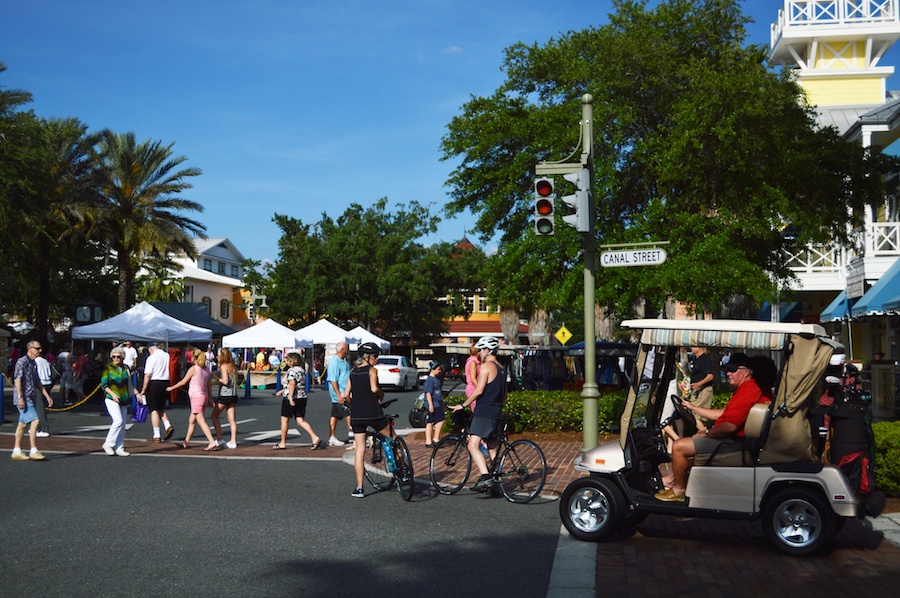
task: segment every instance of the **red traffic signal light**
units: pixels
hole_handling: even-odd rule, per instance
[[[535,181],[535,190],[536,194],[540,197],[549,197],[553,195],[554,191],[554,187],[553,180],[548,178],[542,178]]]

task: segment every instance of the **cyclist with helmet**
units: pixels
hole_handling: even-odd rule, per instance
[[[470,403],[477,401],[469,431],[468,449],[481,475],[471,490],[478,491],[490,489],[495,484],[488,471],[487,463],[480,449],[482,441],[486,443],[491,459],[495,459],[499,442],[499,426],[502,409],[507,394],[506,373],[497,358],[499,342],[494,336],[481,337],[475,345],[481,365],[475,390],[466,399],[461,405],[453,405],[452,410],[458,411],[467,407]]]
[[[350,373],[348,388],[352,410],[351,426],[354,435],[356,487],[351,495],[355,497],[364,497],[363,485],[366,431],[370,426],[384,436],[391,436],[390,423],[379,406],[384,394],[378,384],[377,370],[373,367],[377,362],[380,350],[374,343],[368,342],[360,345],[358,349],[363,364]]]

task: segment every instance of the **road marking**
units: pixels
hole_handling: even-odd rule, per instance
[[[271,430],[259,432],[251,436],[246,436],[246,441],[263,442],[275,438],[280,438],[281,434],[281,429],[276,430]],[[288,429],[288,436],[300,436],[301,432],[295,429]]]

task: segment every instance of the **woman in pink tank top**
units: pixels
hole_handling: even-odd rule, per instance
[[[182,380],[167,388],[168,392],[189,384],[188,390],[191,406],[191,412],[185,438],[182,444],[183,448],[187,449],[197,423],[208,440],[208,446],[203,450],[209,452],[218,448],[210,428],[205,419],[204,411],[207,406],[211,406],[210,392],[209,388],[210,382],[210,372],[205,369],[206,357],[203,351],[195,348],[192,353],[192,365]]]

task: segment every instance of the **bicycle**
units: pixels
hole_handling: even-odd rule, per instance
[[[510,442],[508,438],[509,429],[517,417],[505,415],[501,417],[499,445],[497,451],[498,457],[492,464],[487,456],[489,473],[505,497],[513,503],[527,503],[539,495],[546,481],[547,463],[542,449],[533,441],[522,439]],[[452,416],[461,430],[460,434],[453,434],[442,439],[432,451],[429,468],[432,484],[439,493],[449,495],[457,493],[467,482],[472,469],[472,459],[467,446],[469,437],[467,429],[471,414],[465,411],[455,411]]]
[[[389,490],[396,482],[399,493],[405,501],[410,501],[413,495],[414,483],[414,477],[412,461],[408,447],[404,439],[394,434],[394,420],[399,416],[396,414],[384,414],[390,423],[390,439],[369,426],[366,433],[366,444],[364,462],[364,476],[376,491]],[[385,453],[383,442],[389,440],[393,458],[389,458]],[[391,399],[380,404],[383,409],[398,399]]]

